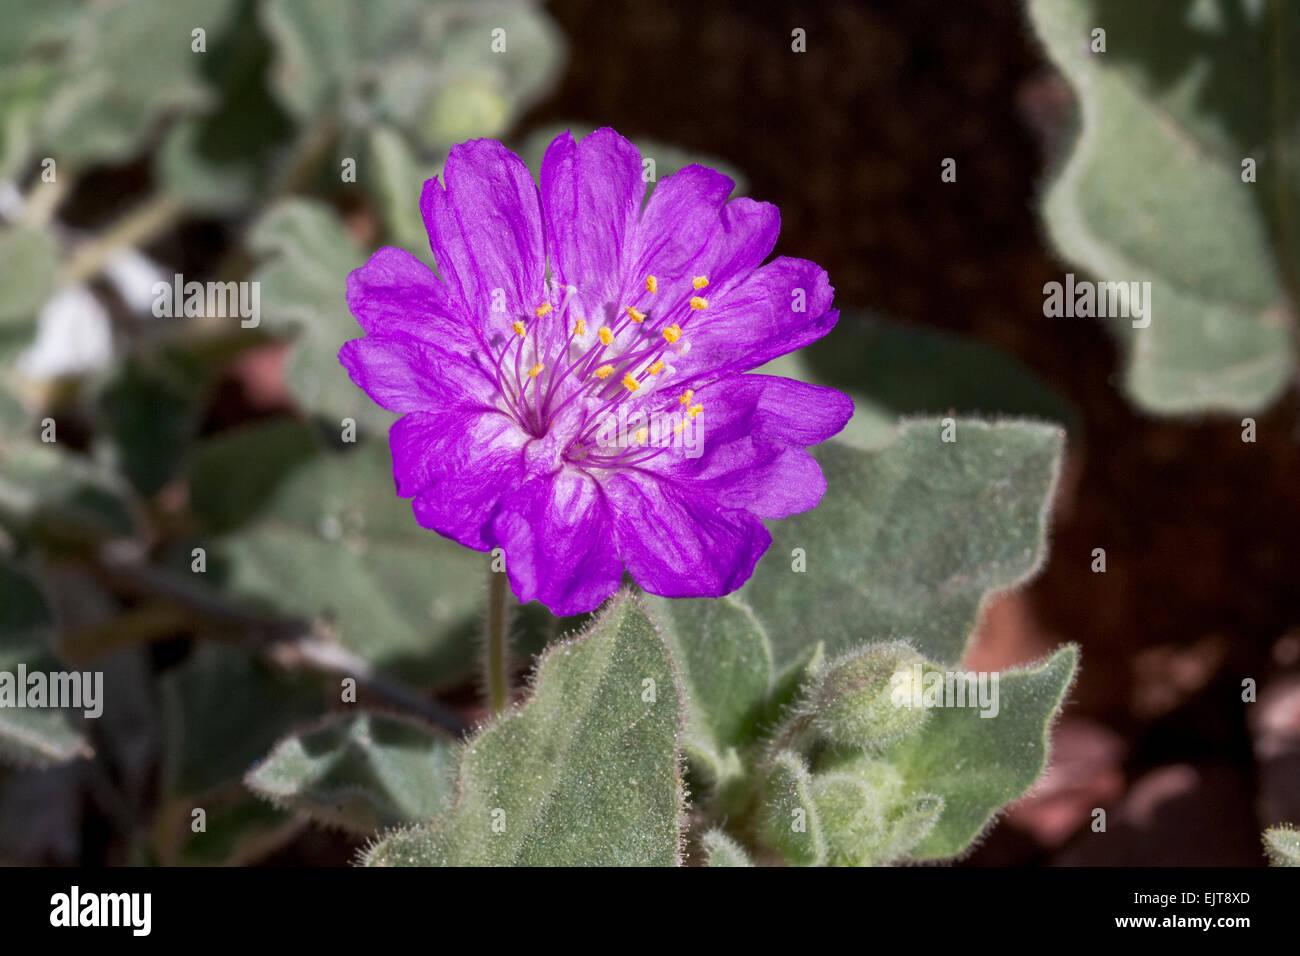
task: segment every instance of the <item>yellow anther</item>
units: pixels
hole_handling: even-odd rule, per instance
[[[573,332],[574,335],[579,336],[584,336],[587,331],[585,319],[581,317],[578,317],[575,322]]]
[[[526,327],[522,321],[516,321],[512,323],[512,328],[517,335],[521,338],[525,337],[526,333]]]
[[[544,368],[544,363],[539,363],[528,370],[527,374],[529,378],[537,378]]]
[[[640,427],[635,434],[635,439],[638,445],[642,445],[646,444],[648,433],[648,429],[645,427]]]
[[[535,308],[535,313],[538,318],[546,315],[552,311],[552,305],[545,302]]]
[[[681,330],[679,325],[675,323],[663,329],[662,334],[666,341],[671,344],[676,342],[681,337]]]
[[[656,375],[662,372],[666,368],[666,363],[662,360],[657,360],[647,368],[648,373],[652,375]]]
[[[640,383],[629,373],[626,373],[622,380],[622,385],[631,392],[635,392],[640,387]]]
[[[610,376],[614,370],[614,366],[611,364],[607,364],[601,366],[594,371],[595,377],[602,380]]]
[[[702,310],[708,308],[708,300],[699,296],[692,296],[689,301],[690,308],[693,310]]]
[[[657,277],[650,275],[646,277],[645,284],[646,290],[651,293],[656,293],[658,290],[658,284]]]
[[[679,401],[681,405],[688,405],[691,401],[694,394],[693,390],[688,389],[680,396]]]
[[[703,410],[704,406],[701,404],[696,404],[688,409],[688,416],[693,419],[699,415]]]
[[[606,327],[602,327],[597,333],[602,344],[609,345],[613,339],[613,333]]]
[[[646,315],[635,308],[631,306],[627,306],[625,310],[630,318],[637,323],[641,323],[645,321]]]
[[[709,283],[707,276],[695,276],[692,281],[693,288],[700,289],[707,287]]]
[[[681,434],[685,427],[685,420],[677,424],[674,429],[674,434]]]

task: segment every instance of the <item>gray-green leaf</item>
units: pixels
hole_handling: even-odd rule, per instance
[[[531,699],[494,720],[463,746],[454,802],[446,814],[431,826],[395,831],[372,848],[365,859],[371,865],[672,865],[680,863],[683,790],[676,743],[683,724],[683,701],[669,650],[635,596],[618,594],[581,637],[551,646],[539,661]]]
[[[345,295],[348,272],[363,264],[366,256],[331,208],[317,201],[290,200],[272,207],[254,226],[248,240],[251,251],[264,260],[253,279],[261,284],[261,313],[268,328],[275,331],[292,329],[298,333],[285,368],[290,389],[305,408],[321,413],[336,425],[347,417],[384,435],[396,416],[375,404],[352,382],[336,355],[346,341],[361,336],[361,329],[349,311]]]
[[[997,715],[985,717],[982,708],[945,706],[929,708],[932,713],[923,727],[891,748],[882,758],[897,768],[909,792],[938,794],[943,799],[943,811],[937,823],[908,855],[915,860],[950,859],[966,850],[999,810],[1023,795],[1044,770],[1048,754],[1050,726],[1073,679],[1078,657],[1075,647],[1066,646],[1037,666],[1000,673]]]
[[[1263,835],[1263,843],[1271,865],[1281,867],[1300,867],[1300,830],[1288,825],[1283,825],[1268,828]]]
[[[285,673],[264,663],[247,649],[211,642],[198,645],[191,657],[164,677],[161,687],[166,736],[163,777],[164,788],[170,795],[198,795],[222,784],[239,780],[253,763],[265,755],[274,743],[293,728],[320,713],[324,700],[314,677]]]
[[[449,740],[411,720],[363,712],[331,715],[312,727],[289,736],[245,776],[245,783],[258,795],[324,823],[366,835],[383,828],[432,820],[442,809],[451,792],[452,745]]]
[[[195,500],[220,513],[237,510],[240,496],[221,496],[221,488],[244,489],[245,515],[256,509],[255,519],[215,541],[229,568],[224,585],[239,596],[266,602],[288,615],[328,619],[341,644],[382,669],[411,682],[445,678],[465,670],[472,662],[487,559],[418,525],[407,502],[393,494],[391,458],[384,442],[361,442],[352,451],[294,455],[287,473],[267,474],[250,483],[237,482],[240,471],[251,473],[281,445],[300,441],[294,428],[272,423],[214,439],[215,446],[197,455],[192,481],[204,493]]]
[[[66,78],[44,113],[45,138],[56,159],[84,165],[96,162],[114,162],[130,158],[153,131],[155,122],[169,111],[196,111],[211,104],[212,92],[200,74],[201,57],[208,54],[193,51],[195,29],[206,30],[205,44],[209,50],[231,23],[234,0],[194,0],[183,4],[156,4],[141,2],[85,5],[66,68]]]
[[[46,707],[36,708],[16,707],[17,697],[5,701],[6,696],[26,694],[27,687],[18,685],[18,666],[24,664],[28,674],[48,673],[62,669],[50,648],[50,634],[54,626],[52,613],[36,582],[9,559],[0,557],[0,681],[10,685],[0,689],[0,757],[19,764],[41,766],[70,760],[92,753],[87,740],[78,729],[80,715],[73,711]]]
[[[959,661],[982,604],[992,593],[1014,586],[1035,571],[1043,558],[1048,510],[1064,439],[1060,428],[1042,423],[1009,421],[990,423],[962,419],[955,422],[954,441],[945,441],[940,420],[915,420],[904,423],[893,442],[876,450],[858,450],[831,441],[816,450],[829,487],[816,510],[772,524],[773,544],[741,593],[767,629],[779,662],[791,659],[803,646],[820,639],[833,654],[869,641],[906,639],[927,658],[939,663]]]
[[[1030,0],[1031,18],[1049,54],[1071,83],[1080,101],[1081,127],[1072,152],[1045,196],[1043,211],[1051,236],[1065,257],[1100,282],[1151,281],[1150,326],[1120,325],[1130,342],[1125,388],[1139,406],[1156,413],[1247,412],[1261,409],[1275,399],[1293,375],[1292,334],[1300,272],[1300,73],[1285,57],[1300,48],[1300,7],[1286,3],[1135,3],[1130,0]],[[1105,31],[1106,52],[1093,52],[1095,30]],[[1257,182],[1242,181],[1245,161],[1254,162]]]
[[[795,865],[816,866],[825,862],[827,849],[814,796],[813,779],[800,755],[787,749],[774,755],[764,777],[756,821],[758,833],[764,844],[779,854],[788,862]]]
[[[49,233],[34,228],[16,227],[0,229],[0,323],[32,318],[54,289],[59,261],[59,246]]]
[[[752,867],[753,863],[743,848],[732,838],[720,829],[715,828],[705,832],[701,838],[701,844],[705,852],[707,866],[711,868],[728,867]]]
[[[431,4],[417,0],[391,0],[377,7],[362,0],[321,0],[308,6],[289,0],[267,0],[262,7],[262,21],[277,51],[270,79],[272,90],[288,111],[304,121],[328,111],[339,112],[347,123],[365,127],[380,122],[394,124],[429,148],[442,148],[471,137],[500,135],[512,121],[548,90],[563,59],[563,39],[547,13],[530,3],[511,1],[489,4],[452,0]]]
[[[740,772],[739,750],[752,741],[770,683],[772,666],[771,652],[766,633],[751,611],[735,598],[680,600],[645,597],[648,609],[661,624],[664,638],[671,648],[687,698],[687,726],[684,748],[690,759],[712,784],[721,784]]]
[[[834,333],[780,360],[793,359],[786,369],[772,371],[848,391],[855,399],[854,420],[846,431],[859,430],[858,419],[869,416],[892,427],[900,417],[949,414],[970,417],[1014,416],[1054,421],[1072,430],[1079,413],[1053,386],[1007,353],[978,339],[915,323],[904,323],[859,309],[844,308]]]

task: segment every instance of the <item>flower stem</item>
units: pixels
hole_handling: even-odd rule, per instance
[[[508,674],[508,628],[509,594],[507,578],[504,571],[496,571],[489,565],[488,605],[484,639],[485,643],[484,665],[489,704],[492,714],[500,714],[505,708],[509,697]]]

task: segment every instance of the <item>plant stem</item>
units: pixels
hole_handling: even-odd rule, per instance
[[[19,220],[23,224],[34,227],[43,227],[51,220],[59,205],[70,190],[75,181],[75,173],[65,165],[61,176],[50,182],[38,179],[25,196]]]
[[[202,628],[205,633],[227,628],[241,634],[248,645],[283,666],[304,668],[338,677],[352,677],[394,706],[410,711],[458,736],[466,729],[459,716],[442,704],[428,700],[416,690],[376,672],[371,664],[304,622],[269,615],[232,600],[167,569],[148,563],[143,549],[133,541],[104,543],[94,557],[96,571],[111,586],[150,601],[170,603],[220,628]],[[149,642],[162,634],[152,617],[140,616],[133,623],[150,627],[137,627],[131,631],[132,643]],[[73,649],[81,653],[85,645],[79,642]],[[125,646],[126,641],[118,640],[114,647]]]
[[[508,606],[509,594],[506,573],[494,571],[489,564],[488,604],[485,631],[485,652],[484,663],[489,705],[493,714],[500,714],[505,708],[509,697],[508,676]]]
[[[152,197],[117,221],[104,233],[82,246],[69,258],[64,268],[64,279],[69,283],[79,283],[95,278],[117,252],[125,247],[142,245],[162,234],[178,220],[183,210],[181,203],[168,194],[161,193]]]

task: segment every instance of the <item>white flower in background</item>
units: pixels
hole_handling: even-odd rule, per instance
[[[35,343],[16,358],[17,369],[26,378],[37,381],[72,375],[86,374],[106,367],[112,359],[112,337],[108,312],[95,296],[84,286],[74,285],[61,288],[43,306],[38,317]]]
[[[79,284],[60,288],[44,303],[38,315],[35,341],[15,359],[15,369],[21,376],[36,382],[62,377],[92,373],[106,368],[113,358],[113,340],[110,316],[104,305],[86,286]],[[134,314],[151,315],[154,285],[166,278],[160,265],[129,245],[116,252],[104,267],[104,275]],[[12,181],[0,180],[0,221],[17,221],[25,209],[24,197]],[[50,227],[59,235],[72,238],[76,232],[53,222]]]
[[[21,212],[24,204],[23,196],[15,183],[9,180],[0,180],[0,218],[11,221],[16,219]]]
[[[126,247],[114,256],[105,267],[105,275],[114,286],[124,301],[134,313],[150,316],[154,299],[154,287],[158,282],[170,282],[170,276],[165,274],[159,265],[133,247]]]

